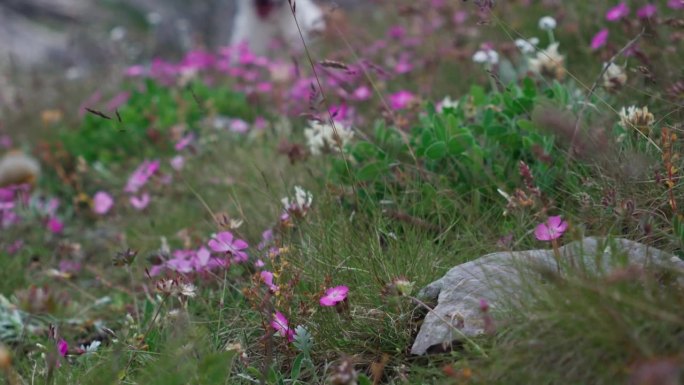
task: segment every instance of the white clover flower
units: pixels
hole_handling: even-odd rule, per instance
[[[528,58],[528,66],[530,70],[544,76],[548,76],[561,81],[565,76],[566,71],[564,65],[565,57],[558,52],[559,43],[557,42],[550,45],[544,50],[537,52],[536,57]]]
[[[553,17],[549,16],[545,16],[540,19],[538,25],[541,30],[548,31],[554,30],[557,26],[557,22],[556,21]]]
[[[491,50],[480,50],[476,52],[473,56],[472,60],[476,63],[482,64],[495,65],[499,62],[499,56],[496,51],[489,49]]]
[[[620,125],[626,128],[635,128],[645,134],[649,134],[651,130],[651,126],[655,123],[655,118],[653,114],[649,112],[648,107],[646,106],[640,108],[635,106],[631,106],[627,108],[623,107],[619,113],[620,121]]]
[[[354,134],[351,128],[345,126],[339,122],[335,122],[334,126],[330,124],[313,121],[309,121],[309,127],[304,132],[310,152],[314,155],[319,155],[325,152],[340,151],[340,148],[344,148],[351,140]]]
[[[628,79],[624,66],[619,66],[612,62],[608,64],[604,63],[605,71],[603,75],[603,85],[606,89],[611,90],[618,89],[625,85]]]
[[[524,54],[530,54],[535,52],[536,51],[536,47],[539,43],[539,39],[535,37],[532,37],[528,39],[516,39],[515,42],[517,48]]]

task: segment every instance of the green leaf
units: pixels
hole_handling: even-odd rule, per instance
[[[211,354],[203,358],[203,359],[198,366],[198,371],[200,379],[199,383],[206,384],[216,384],[225,383],[226,378],[230,377],[235,355],[235,351],[227,351],[225,352],[220,352]]]
[[[448,152],[447,144],[443,141],[438,141],[429,146],[426,150],[425,155],[429,158],[433,160],[438,160],[446,156]]]
[[[372,385],[372,381],[364,374],[360,374],[358,377],[358,384],[361,385]]]
[[[538,130],[537,129],[534,123],[528,120],[522,119],[521,119],[516,122],[518,127],[521,129],[525,131],[535,132]]]
[[[387,169],[387,165],[383,162],[375,162],[367,164],[357,171],[355,175],[358,181],[369,181],[375,179],[382,173]]]
[[[293,362],[291,372],[290,379],[293,380],[297,380],[299,377],[301,370],[302,363],[305,358],[305,354],[301,354],[297,355]]]

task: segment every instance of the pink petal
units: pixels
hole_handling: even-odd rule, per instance
[[[208,240],[208,244],[209,248],[215,252],[225,252],[230,250],[230,247],[224,243],[219,241],[215,239]]]
[[[552,216],[548,218],[546,224],[547,224],[549,228],[553,229],[557,228],[560,225],[562,221],[561,216]]]
[[[605,28],[601,30],[592,38],[591,45],[592,50],[596,50],[604,46],[607,42],[609,34],[609,29]]]
[[[319,302],[320,304],[320,305],[329,307],[334,306],[335,306],[336,302],[332,299],[326,296],[327,297],[322,297]]]
[[[534,233],[536,238],[541,241],[548,241],[552,239],[550,233],[549,229],[545,223],[540,223],[535,229]]]
[[[231,232],[225,231],[226,232],[221,232],[216,235],[216,239],[226,244],[227,245],[232,245],[234,236]]]
[[[66,356],[66,355],[68,351],[68,344],[64,339],[60,339],[57,345],[58,350],[59,354],[63,357]]]
[[[93,210],[96,214],[101,215],[105,215],[112,207],[114,202],[112,196],[106,192],[102,191],[96,193],[93,199]]]
[[[244,240],[238,239],[233,242],[233,248],[240,250],[247,248],[248,248],[248,245]]]

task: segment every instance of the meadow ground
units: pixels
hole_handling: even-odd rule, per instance
[[[0,139],[4,149],[21,148],[39,158],[43,171],[34,188],[19,186],[0,188],[0,367],[3,384],[100,384],[684,384],[684,295],[681,271],[629,264],[607,275],[588,274],[566,266],[542,285],[528,285],[497,309],[483,306],[483,317],[496,319],[486,333],[437,353],[414,357],[409,350],[431,303],[418,298],[418,291],[453,267],[495,251],[553,248],[587,236],[628,238],[679,256],[684,255],[681,140],[684,94],[682,1],[510,2],[406,1],[377,4],[361,13],[338,17],[306,53],[272,59],[257,57],[243,49],[193,50],[181,58],[157,58],[126,64],[93,80],[53,81],[54,77],[12,79],[19,92],[2,106]],[[542,226],[557,215],[563,221],[554,231]]]

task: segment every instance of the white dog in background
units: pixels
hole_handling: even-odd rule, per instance
[[[268,54],[271,42],[276,38],[281,38],[291,49],[298,50],[303,49],[300,35],[288,0],[238,0],[238,6],[231,41],[231,46],[236,46],[245,42],[252,52],[259,55],[264,55]],[[305,41],[309,41],[312,32],[322,31],[326,28],[323,11],[311,0],[291,0],[295,7],[295,14]]]

